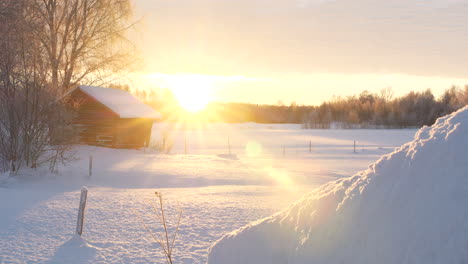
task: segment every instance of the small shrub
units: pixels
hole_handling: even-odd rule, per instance
[[[162,193],[156,191],[154,198],[152,201],[152,205],[156,219],[162,225],[163,231],[158,233],[153,232],[148,226],[139,214],[135,211],[143,225],[147,231],[151,236],[156,243],[158,243],[163,251],[167,263],[173,264],[173,252],[179,229],[182,216],[182,210],[178,209],[177,216],[177,222],[174,229],[173,233],[171,235],[168,227],[167,216],[164,210],[164,203]]]
[[[171,151],[173,147],[174,143],[173,141],[169,130],[164,130],[161,134],[161,139],[159,140],[155,140],[150,142],[149,148],[154,150],[158,152],[169,154]]]

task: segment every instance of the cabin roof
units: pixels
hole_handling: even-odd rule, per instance
[[[92,86],[86,86],[82,85],[78,86],[66,94],[71,94],[76,90],[80,90],[86,94],[93,98],[107,107],[117,114],[121,118],[142,118],[161,119],[162,115],[158,112],[135,97],[126,91],[117,89],[100,87]]]

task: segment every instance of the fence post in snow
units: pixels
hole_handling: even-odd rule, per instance
[[[87,187],[83,186],[81,190],[81,194],[79,208],[77,221],[76,232],[77,235],[81,236],[83,231],[84,219],[85,210],[87,197],[88,190]]]
[[[91,154],[89,157],[89,179],[92,175],[93,159],[93,157]]]
[[[311,153],[312,148],[311,141],[310,139],[309,144],[309,153]]]
[[[352,152],[356,153],[356,140],[354,140],[354,151]]]

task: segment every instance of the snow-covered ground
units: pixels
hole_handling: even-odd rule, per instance
[[[176,204],[183,210],[183,218],[175,254],[176,263],[206,263],[208,246],[225,234],[258,219],[266,217],[286,207],[323,183],[356,173],[396,147],[412,139],[416,130],[303,130],[295,125],[218,124],[200,128],[184,129],[172,127],[171,137],[175,144],[171,155],[162,155],[150,151],[120,150],[83,146],[75,147],[77,160],[59,170],[58,175],[49,175],[38,172],[26,172],[12,180],[0,179],[0,263],[164,263],[159,247],[146,232],[137,215],[141,215],[149,224],[152,220],[149,200],[155,190],[162,192],[167,202],[169,212],[175,212]],[[82,184],[89,187],[84,236],[82,240],[73,237],[79,200],[79,191]],[[166,124],[157,124],[154,130],[154,137],[158,138],[162,131],[172,126]],[[93,175],[88,179],[88,159],[93,155]],[[353,153],[354,139],[357,143],[357,153]],[[184,155],[186,141],[188,155]],[[229,151],[228,140],[232,155],[226,155]],[[157,230],[158,226],[153,222],[152,227]],[[312,147],[309,153],[309,141]]]
[[[89,188],[85,227],[83,238],[96,249],[92,254],[87,254],[83,259],[77,254],[78,247],[72,248],[67,242],[72,236],[75,229],[79,195],[79,191],[75,190],[56,192],[52,190],[14,189],[1,190],[0,195],[3,208],[0,236],[0,263],[133,263],[164,263],[164,259],[158,246],[146,232],[138,216],[139,215],[156,230],[161,227],[154,222],[149,202],[155,189],[98,188]],[[207,250],[211,243],[226,233],[258,219],[272,214],[300,197],[302,193],[310,191],[307,187],[299,188],[294,192],[289,192],[277,187],[253,186],[217,186],[214,187],[159,189],[168,201],[168,211],[174,213],[177,206],[175,201],[179,202],[179,206],[183,211],[183,219],[180,229],[180,234],[175,255],[176,263],[205,263],[207,256]],[[18,200],[20,200],[22,208],[18,208]],[[25,196],[31,200],[24,201]],[[8,200],[10,205],[4,205]],[[175,220],[173,216],[168,221]],[[4,220],[3,215],[8,215]]]
[[[344,263],[358,264],[369,263],[441,263],[448,264],[468,263],[468,106],[457,112],[437,120],[435,126],[423,128],[417,132],[415,139],[382,158],[364,170],[351,177],[339,179],[321,186],[290,207],[276,214],[248,225],[223,237],[210,249],[209,264],[264,263],[278,264],[289,263],[294,264],[321,263],[325,264]]]

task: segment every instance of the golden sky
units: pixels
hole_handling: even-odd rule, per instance
[[[468,54],[465,49],[468,45],[468,1],[460,0],[296,0],[135,0],[135,14],[142,19],[132,37],[140,50],[145,62],[145,68],[133,77],[135,86],[164,87],[175,89],[194,89],[207,94],[211,100],[259,103],[275,103],[280,100],[287,104],[293,101],[302,104],[318,104],[334,95],[344,96],[358,93],[365,89],[375,92],[391,86],[397,96],[412,90],[422,90],[431,88],[436,95],[453,84],[458,85],[468,84]]]

